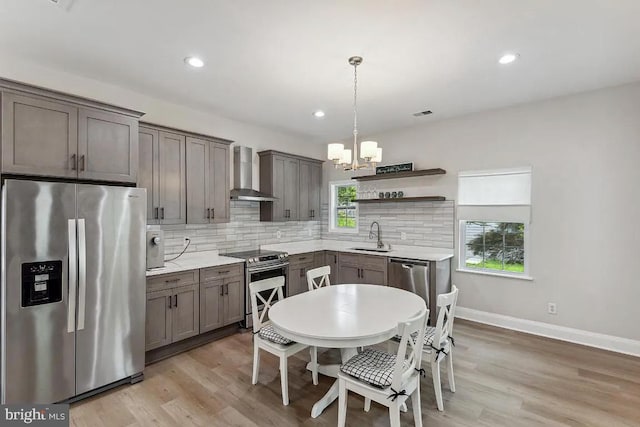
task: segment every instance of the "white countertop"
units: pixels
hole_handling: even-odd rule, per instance
[[[212,251],[204,251],[200,252],[186,253],[174,261],[165,262],[165,267],[149,270],[145,273],[147,277],[197,269],[231,264],[240,263],[244,263],[244,259],[222,256],[220,256],[217,250]]]
[[[375,244],[367,242],[357,242],[330,240],[312,240],[308,241],[295,242],[267,245],[262,245],[261,249],[281,251],[287,252],[291,255],[324,250],[382,256],[389,257],[404,258],[427,261],[443,261],[453,257],[453,250],[429,247],[392,245],[392,250],[388,252],[374,252],[353,250],[354,247],[375,248]]]

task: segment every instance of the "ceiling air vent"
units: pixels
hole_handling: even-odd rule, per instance
[[[422,111],[414,113],[413,114],[414,117],[419,117],[429,115],[433,113],[431,110],[424,110],[426,111]]]

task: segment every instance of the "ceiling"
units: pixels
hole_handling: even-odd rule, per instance
[[[348,138],[352,128],[353,70],[346,59],[354,54],[365,57],[359,69],[359,126],[361,135],[524,102],[640,80],[640,2],[636,0],[437,0],[327,0],[320,2],[292,0],[171,0],[61,0],[57,7],[49,0],[3,0],[0,4],[0,51],[68,72],[123,86],[146,94],[243,121],[308,135],[311,142]],[[189,55],[198,55],[207,63],[203,69],[188,68],[182,60]],[[519,52],[520,59],[507,67],[496,62],[504,52]],[[432,115],[416,119],[411,113],[431,109]],[[319,120],[311,115],[316,108],[326,111],[326,117]]]

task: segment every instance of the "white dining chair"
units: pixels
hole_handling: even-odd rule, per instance
[[[317,267],[306,272],[309,292],[325,286],[330,286],[330,276],[331,270],[330,266]],[[311,360],[313,365],[312,376],[313,384],[317,386],[318,382],[317,347],[310,347]]]
[[[257,384],[260,364],[260,349],[266,351],[278,357],[280,361],[279,365],[281,381],[282,399],[285,406],[289,404],[288,389],[288,369],[287,365],[288,357],[306,349],[307,345],[294,342],[277,333],[267,318],[269,310],[273,304],[276,296],[278,301],[283,300],[283,290],[285,278],[282,276],[249,283],[250,299],[251,299],[254,341],[252,384]],[[259,300],[264,305],[259,312]],[[264,298],[262,293],[269,293],[268,297]],[[313,374],[317,379],[317,368]],[[316,360],[313,366],[317,366]]]
[[[443,360],[447,359],[447,369],[450,392],[455,392],[455,384],[453,368],[453,349],[454,345],[453,334],[453,325],[455,316],[455,312],[459,290],[454,284],[451,292],[438,295],[437,299],[438,315],[435,327],[427,327],[425,333],[423,347],[424,352],[429,355],[428,359],[431,364],[433,382],[438,410],[443,411],[444,409],[440,375],[440,364]]]
[[[401,338],[397,353],[393,354],[370,348],[363,351],[350,359],[340,367],[340,371],[338,375],[339,385],[338,427],[344,427],[346,422],[347,398],[348,391],[352,391],[365,397],[365,411],[369,411],[371,400],[388,407],[391,427],[400,427],[400,407],[404,405],[407,399],[411,396],[415,427],[422,427],[420,392],[420,365],[423,352],[421,346],[410,335],[423,336],[428,316],[428,309],[397,325]]]
[[[330,276],[331,270],[330,266],[324,266],[316,268],[307,271],[306,274],[308,285],[309,292],[324,286],[330,286]]]

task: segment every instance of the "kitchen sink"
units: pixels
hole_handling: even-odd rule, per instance
[[[372,252],[383,253],[387,253],[391,251],[388,249],[370,248],[361,248],[355,247],[357,248],[351,248],[352,250],[363,251]]]

